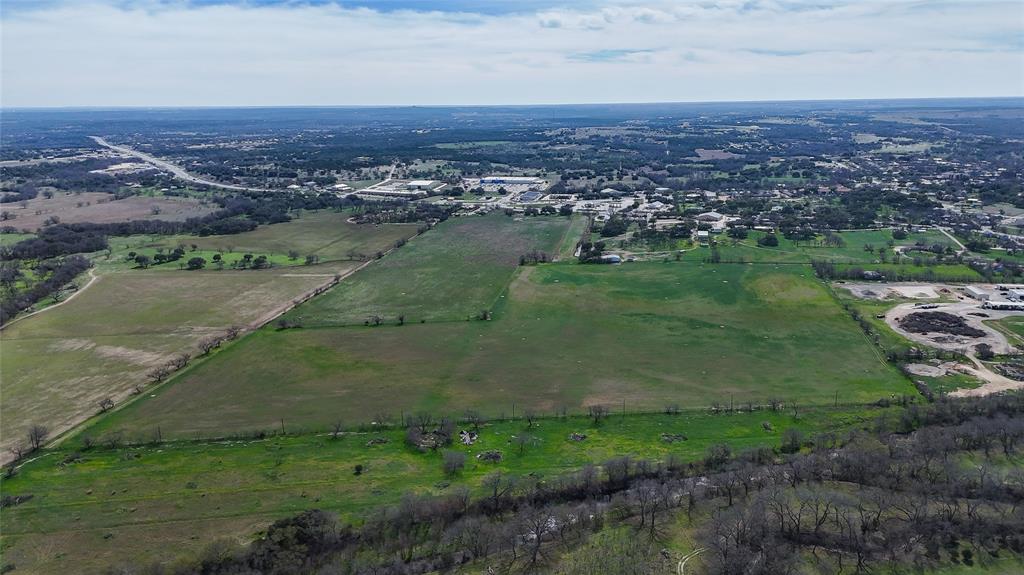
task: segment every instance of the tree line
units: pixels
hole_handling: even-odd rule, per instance
[[[712,445],[700,460],[685,462],[671,455],[663,462],[622,455],[559,477],[516,476],[497,470],[486,476],[477,495],[460,486],[441,496],[405,495],[398,504],[371,511],[359,524],[340,522],[329,512],[315,509],[278,521],[248,547],[217,541],[196,559],[168,566],[120,567],[118,572],[175,574],[304,573],[407,575],[450,569],[475,562],[490,573],[622,573],[619,569],[582,560],[559,564],[562,555],[583,545],[598,557],[615,553],[600,546],[615,539],[596,536],[609,528],[630,530],[636,542],[651,542],[638,557],[638,565],[650,565],[665,534],[682,514],[701,525],[696,538],[705,549],[704,565],[711,575],[799,573],[811,568],[826,573],[864,573],[883,568],[898,569],[935,567],[955,561],[970,564],[984,557],[1019,556],[1024,549],[1024,471],[1002,469],[999,457],[1015,457],[1024,438],[1024,395],[1016,393],[984,398],[946,399],[893,411],[868,428],[806,437],[796,429],[784,433],[780,445],[735,452],[726,444]],[[964,466],[965,455],[977,459]]]

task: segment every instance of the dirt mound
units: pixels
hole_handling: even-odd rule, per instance
[[[918,376],[935,377],[939,377],[946,374],[946,369],[940,367],[923,364],[908,364],[903,367],[910,373]]]
[[[929,311],[912,313],[899,320],[900,327],[909,332],[926,334],[931,333],[939,333],[977,338],[985,336],[986,332],[970,326],[963,318],[946,312]]]

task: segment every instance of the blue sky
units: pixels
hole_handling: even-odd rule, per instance
[[[508,104],[985,96],[1024,96],[1024,2],[1013,0],[561,0],[368,0],[339,2],[327,0],[4,0],[0,20],[2,48],[0,103],[5,106],[345,105]]]

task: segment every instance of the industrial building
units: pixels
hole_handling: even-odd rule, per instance
[[[967,295],[977,300],[982,301],[987,301],[991,298],[991,294],[984,290],[975,286],[967,286],[963,289]]]
[[[433,180],[413,180],[406,183],[405,186],[407,189],[414,190],[428,190],[433,187],[437,183]]]

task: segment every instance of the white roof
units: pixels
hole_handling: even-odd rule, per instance
[[[415,180],[408,182],[407,186],[412,186],[419,187],[432,185],[435,182],[432,180]]]

